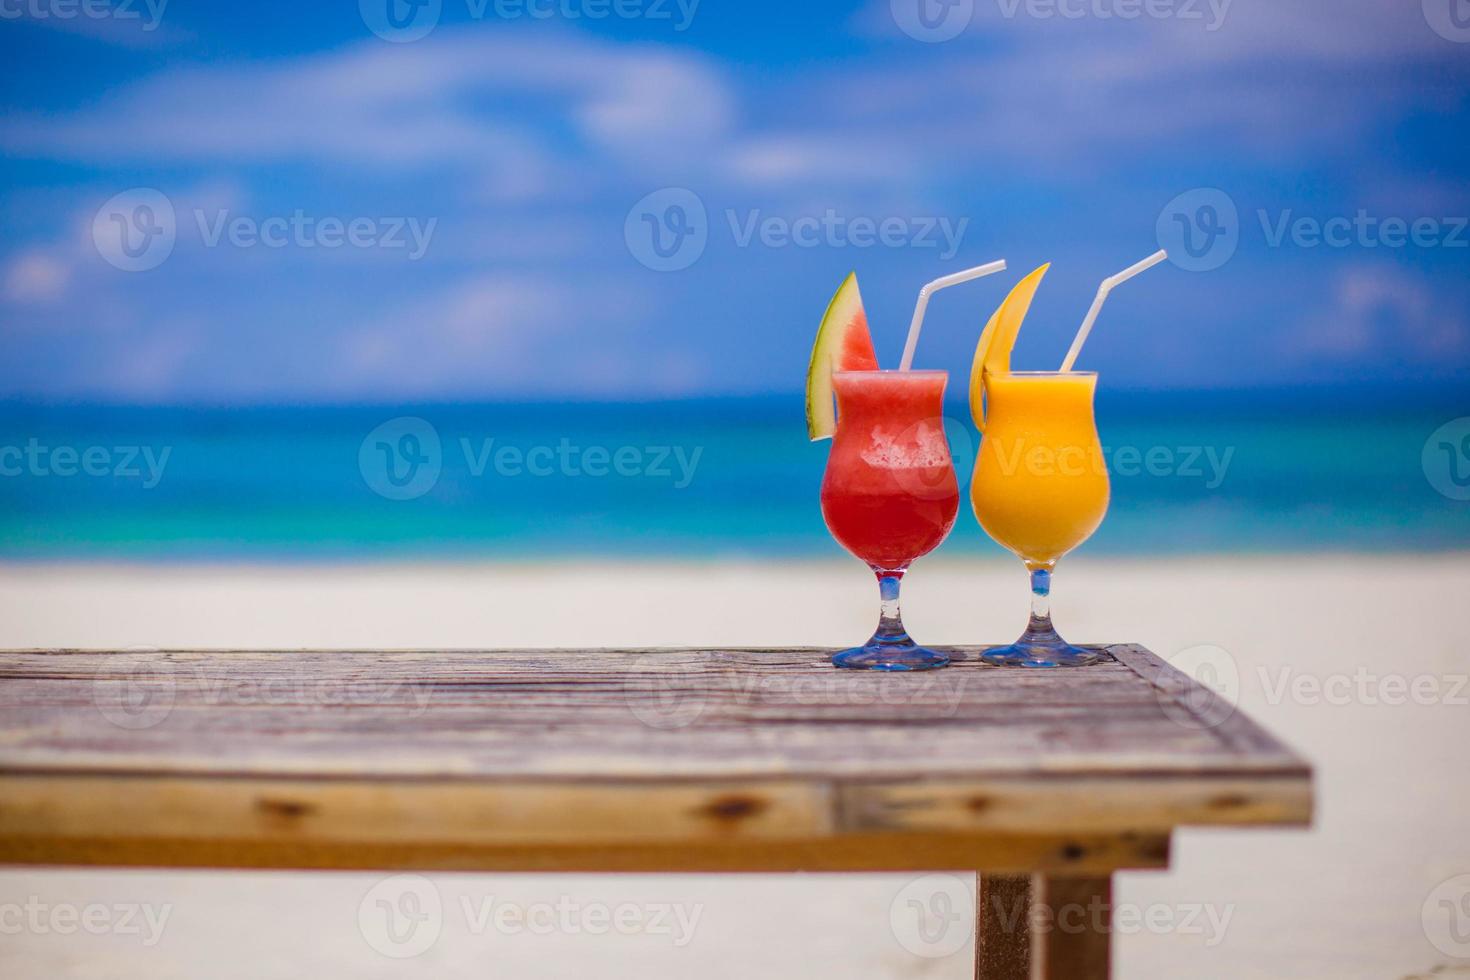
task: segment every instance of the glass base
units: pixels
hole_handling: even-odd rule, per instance
[[[919,671],[946,667],[952,662],[949,656],[917,645],[906,638],[903,642],[883,641],[876,637],[862,647],[842,651],[832,656],[832,663],[839,668],[890,671]]]
[[[1008,646],[990,648],[981,655],[980,660],[994,666],[1045,668],[1081,667],[1103,662],[1108,658],[1100,651],[1077,647],[1067,643],[1053,632],[1049,637],[1025,635],[1015,643]]]

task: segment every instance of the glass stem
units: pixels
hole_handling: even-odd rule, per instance
[[[873,640],[884,643],[907,643],[911,642],[902,622],[899,597],[901,582],[904,574],[903,570],[875,570],[880,590],[881,603],[879,624]]]
[[[1050,600],[1052,572],[1055,564],[1035,565],[1028,565],[1032,593],[1030,618],[1026,631],[1025,638],[1052,637],[1056,635],[1051,619]]]

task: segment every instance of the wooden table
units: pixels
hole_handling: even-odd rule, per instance
[[[1119,645],[1108,662],[1075,670],[1006,669],[980,664],[966,647],[947,670],[908,675],[837,671],[815,650],[319,652],[39,651],[0,653],[0,861],[13,864],[637,872],[978,870],[977,977],[1106,977],[1111,927],[1029,929],[1017,908],[1110,908],[1111,873],[1168,866],[1171,831],[1182,825],[1304,825],[1313,811],[1310,766],[1223,701],[1138,646]]]

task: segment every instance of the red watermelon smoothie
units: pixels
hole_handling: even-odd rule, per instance
[[[821,493],[822,512],[832,536],[846,549],[876,570],[899,571],[937,547],[951,531],[958,511],[958,485],[942,423],[942,405],[948,374],[941,371],[867,371],[835,371],[832,376],[837,404],[838,421]]]

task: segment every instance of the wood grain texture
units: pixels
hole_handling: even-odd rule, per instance
[[[817,872],[950,872],[976,869],[1012,875],[1037,870],[1068,874],[1104,874],[1121,869],[1162,869],[1168,865],[1169,839],[1134,835],[1048,837],[1040,835],[884,834],[857,833],[798,839],[762,839],[739,842],[485,845],[472,841],[429,844],[387,841],[351,843],[291,839],[288,835],[266,840],[203,836],[183,837],[134,836],[121,826],[104,835],[83,837],[0,833],[0,864],[293,869],[620,873]]]
[[[92,854],[113,839],[120,863],[135,863],[156,840],[160,863],[179,863],[230,840],[243,864],[301,864],[370,855],[390,866],[410,851],[427,860],[474,854],[455,866],[522,867],[560,849],[587,868],[670,869],[669,849],[710,847],[701,867],[739,867],[738,853],[751,849],[750,870],[850,867],[854,853],[815,854],[801,843],[867,838],[895,843],[942,837],[968,842],[944,853],[1015,869],[1020,855],[1055,870],[1158,865],[1170,829],[1181,824],[1300,824],[1311,817],[1310,769],[1238,712],[1226,715],[1189,680],[1138,647],[1114,647],[1114,661],[1073,671],[990,668],[964,648],[951,669],[909,676],[837,671],[815,650],[261,652],[257,651],[0,652],[0,858],[41,854],[48,839],[73,855]],[[974,849],[986,836],[1011,844]],[[1087,867],[1066,863],[1080,847]]]

